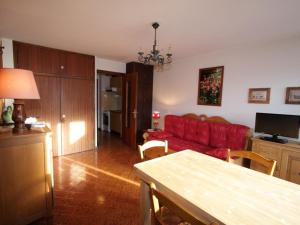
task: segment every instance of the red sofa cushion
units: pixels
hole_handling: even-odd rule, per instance
[[[165,132],[167,132],[174,135],[176,137],[183,138],[184,134],[184,123],[185,119],[184,118],[180,116],[170,115],[166,115],[165,118]]]
[[[227,130],[227,148],[229,148],[235,150],[240,150],[244,149],[246,140],[246,135],[249,129],[249,127],[243,125],[233,124],[229,124]]]
[[[188,141],[180,138],[174,137],[169,137],[167,138],[168,142],[168,147],[173,150],[177,151],[181,151],[187,149],[191,149],[195,151],[203,153],[207,151],[212,150],[212,148],[206,145],[201,144],[194,142]]]
[[[210,132],[209,128],[209,124],[206,122],[199,121],[192,119],[187,119],[185,120],[185,124],[184,131],[185,129],[184,135],[184,139],[187,140],[196,142],[201,144],[208,145],[209,145]]]
[[[211,122],[209,123],[210,127],[210,146],[218,148],[226,148],[227,146],[227,129],[228,125],[224,123]]]

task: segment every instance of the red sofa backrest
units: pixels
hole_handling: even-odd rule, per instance
[[[179,116],[173,115],[165,115],[165,131],[172,134],[176,137],[206,145],[217,148],[228,148],[238,150],[245,148],[246,139],[246,135],[249,129],[249,127],[243,125],[235,124],[230,124],[215,122],[205,122]]]
[[[183,138],[184,134],[184,118],[179,116],[173,115],[166,115],[165,118],[165,123],[164,125],[165,129],[163,129],[167,132],[172,134],[176,137]]]
[[[201,144],[208,145],[209,145],[210,137],[210,130],[209,123],[207,122],[197,121],[197,120],[185,118],[184,139],[187,140],[196,142]]]

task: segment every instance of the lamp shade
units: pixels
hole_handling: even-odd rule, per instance
[[[33,73],[32,72],[28,70],[18,69],[13,69],[3,68],[5,69],[0,69],[0,98],[24,99],[40,99],[39,93],[36,84]]]
[[[152,116],[153,119],[159,119],[160,117],[160,112],[156,111],[153,111]]]

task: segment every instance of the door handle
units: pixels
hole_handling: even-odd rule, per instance
[[[62,124],[64,122],[65,122],[66,115],[64,114],[62,114],[61,119]]]
[[[138,113],[136,110],[136,109],[132,112],[131,113],[133,114],[133,118],[137,118],[136,117]]]

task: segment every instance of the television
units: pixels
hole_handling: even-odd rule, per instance
[[[271,137],[262,137],[262,139],[270,141],[272,141],[280,143],[286,143],[287,141],[286,139],[278,138],[278,136],[281,136],[293,138],[298,138],[299,136],[300,120],[300,115],[290,115],[280,114],[260,113],[256,113],[255,128],[255,132],[267,134],[272,135]]]

